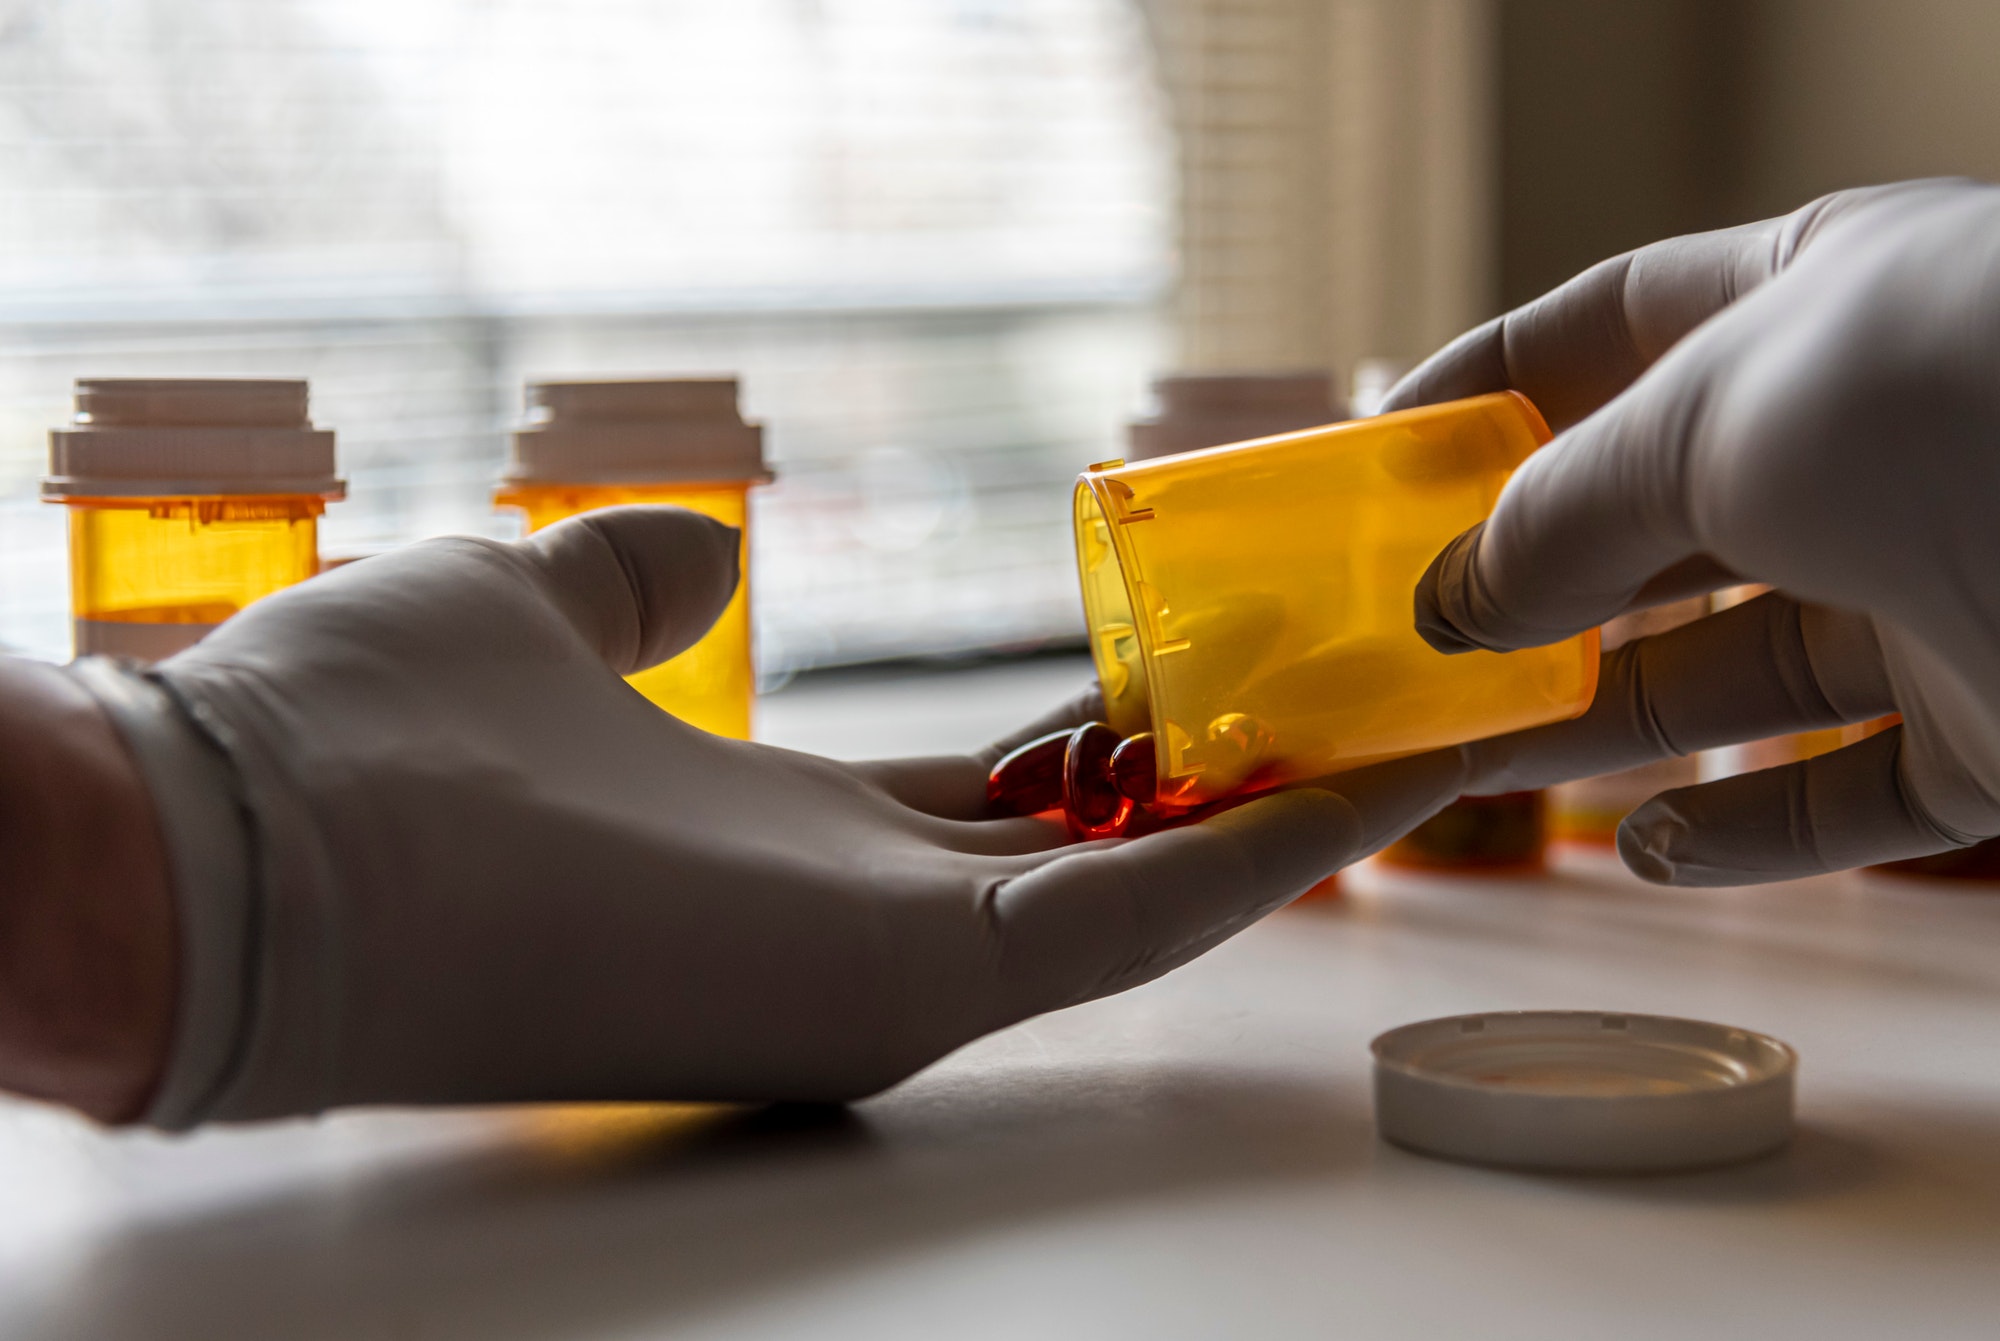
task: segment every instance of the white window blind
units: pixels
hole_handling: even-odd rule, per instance
[[[67,651],[61,511],[34,500],[49,427],[66,416],[70,379],[84,375],[294,375],[312,379],[316,420],[336,430],[352,494],[329,513],[324,542],[335,553],[453,531],[505,533],[486,500],[525,376],[737,372],[782,478],[759,502],[755,564],[763,656],[771,669],[1028,642],[1076,630],[1065,483],[1083,463],[1109,455],[1164,339],[1157,311],[1172,269],[1172,145],[1141,25],[1127,0],[26,0],[0,28],[0,643],[49,656]]]

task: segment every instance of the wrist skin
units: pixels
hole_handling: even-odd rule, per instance
[[[165,848],[152,799],[121,737],[91,696],[56,666],[0,656],[0,1089],[69,1106],[105,1123],[138,1119],[160,1078],[169,1046],[177,981],[178,937]]]

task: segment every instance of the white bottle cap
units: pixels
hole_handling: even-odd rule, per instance
[[[533,381],[526,387],[528,419],[513,435],[513,456],[502,479],[508,484],[613,484],[767,482],[773,478],[762,457],[762,426],[743,421],[738,408],[738,383],[734,377],[594,381]]]
[[[78,378],[73,423],[50,432],[50,469],[41,486],[45,498],[303,495],[338,499],[346,488],[335,472],[334,433],[313,427],[308,416],[308,385],[304,380]]]
[[[1374,1039],[1376,1126],[1385,1140],[1419,1152],[1467,1162],[1542,1170],[1608,1173],[1658,1172],[1720,1165],[1753,1158],[1781,1147],[1792,1136],[1796,1053],[1769,1036],[1721,1025],[1669,1017],[1581,1011],[1525,1011],[1451,1017],[1406,1025]]]
[[[1161,409],[1157,417],[1128,425],[1128,459],[1134,461],[1318,427],[1343,419],[1344,411],[1334,397],[1332,377],[1325,372],[1268,374],[1173,375],[1159,378],[1152,384]]]

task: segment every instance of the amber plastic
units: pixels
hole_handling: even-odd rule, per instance
[[[1184,806],[1575,716],[1588,707],[1597,679],[1596,632],[1540,649],[1445,656],[1426,645],[1413,629],[1413,591],[1430,561],[1455,535],[1488,515],[1508,477],[1550,435],[1534,407],[1519,395],[1505,393],[1135,463],[1110,462],[1084,472],[1074,495],[1074,520],[1087,624],[1111,726],[1122,735],[1156,735],[1160,802]]]
[[[69,499],[72,600],[79,654],[97,651],[154,659],[181,649],[258,598],[311,577],[316,570],[317,520],[325,508],[320,497],[218,497]]]
[[[707,634],[692,647],[663,664],[629,677],[629,682],[655,704],[687,722],[712,733],[746,740],[751,735],[755,682],[751,634],[746,520],[751,482],[657,484],[512,484],[498,490],[495,502],[523,510],[531,530],[538,530],[575,514],[599,508],[630,504],[668,504],[686,507],[744,531],[746,538],[739,569],[744,575],[728,605]]]
[[[1534,790],[1486,796],[1461,797],[1381,852],[1379,859],[1391,865],[1428,870],[1500,875],[1533,874],[1546,869],[1549,830],[1545,792]]]

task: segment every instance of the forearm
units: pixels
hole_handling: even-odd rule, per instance
[[[119,735],[89,695],[55,667],[11,658],[0,661],[0,1089],[69,1105],[105,1122],[137,1118],[158,1079],[169,1041],[175,990],[176,930],[165,854],[152,801]]]

